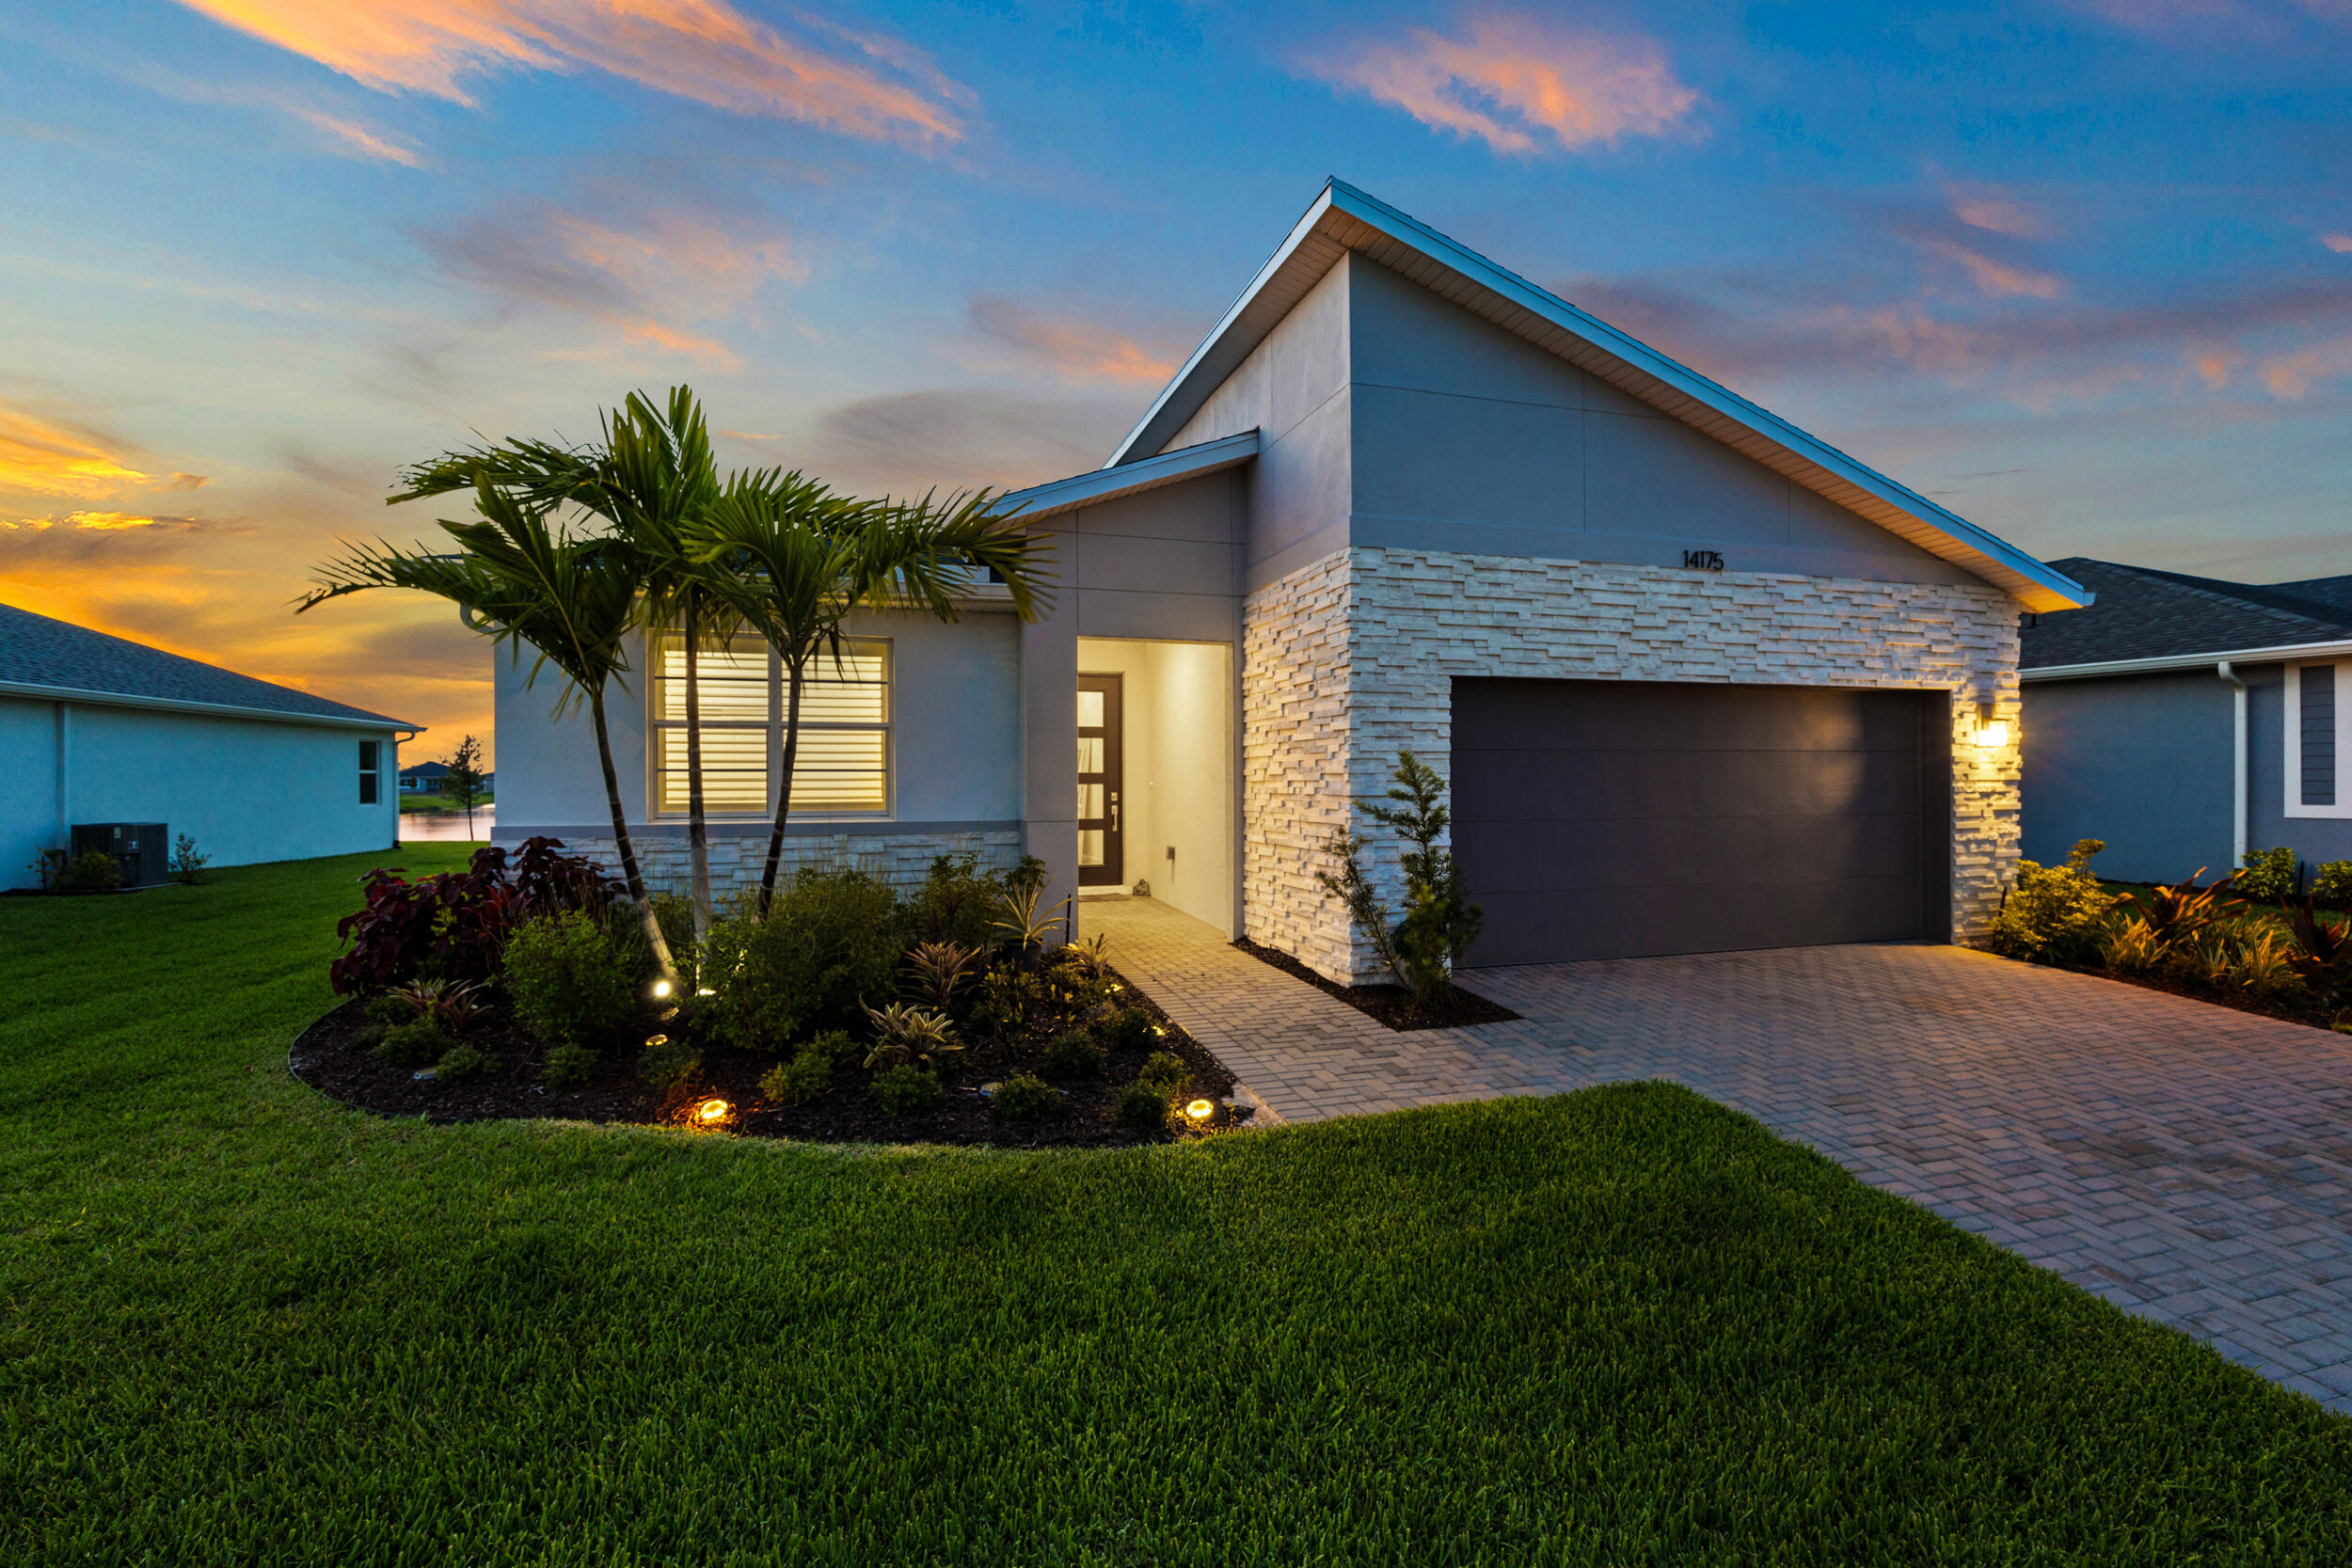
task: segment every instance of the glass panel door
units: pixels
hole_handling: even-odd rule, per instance
[[[1121,680],[1118,674],[1081,674],[1077,685],[1077,823],[1078,879],[1080,886],[1120,886],[1123,881],[1123,854],[1120,824],[1121,764]]]

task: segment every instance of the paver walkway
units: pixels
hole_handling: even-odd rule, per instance
[[[2206,1338],[2231,1358],[2352,1413],[2352,1039],[2108,981],[1935,945],[1856,945],[1471,971],[1466,985],[1524,1015],[1516,1022],[1401,1035],[1232,948],[1212,928],[1151,899],[1084,904],[1081,928],[1110,935],[1110,958],[1287,1121],[1648,1078],[1675,1079],[2128,1309]]]

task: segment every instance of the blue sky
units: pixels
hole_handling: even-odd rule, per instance
[[[393,467],[484,433],[580,434],[630,388],[691,381],[710,405],[729,463],[801,466],[865,489],[1032,482],[1093,466],[1333,173],[1661,347],[2023,546],[2269,581],[2352,569],[2352,0],[2058,0],[1941,11],[1871,6],[778,5],[748,0],[91,0],[0,22],[0,598],[432,723],[424,746],[488,726],[487,657],[439,608],[388,599],[289,615],[306,570],[345,535],[426,528],[429,513],[380,505]]]

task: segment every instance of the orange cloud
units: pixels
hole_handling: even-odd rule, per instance
[[[382,90],[417,91],[471,105],[466,81],[510,70],[567,71],[582,65],[726,112],[798,120],[869,139],[923,144],[955,142],[964,135],[957,109],[972,98],[908,47],[823,24],[816,29],[848,41],[861,57],[846,57],[783,35],[719,0],[181,0],[188,8]]]
[[[1953,215],[1968,226],[2011,238],[2031,239],[2045,237],[2049,229],[2042,215],[2023,203],[1997,191],[1952,185],[1946,193]]]
[[[1963,266],[1979,292],[1995,296],[2025,295],[2043,299],[2056,299],[2065,291],[2063,281],[2056,277],[1990,257],[1952,240],[1937,236],[1922,236],[1915,242],[1923,250]]]
[[[313,110],[296,108],[291,111],[310,125],[326,134],[342,151],[373,161],[393,163],[415,169],[428,166],[423,154],[405,142],[373,131],[358,122]]]
[[[40,418],[22,409],[0,405],[0,490],[71,497],[102,497],[123,485],[146,483],[149,476],[118,458],[95,434]]]
[[[1174,355],[1148,348],[1130,336],[1080,318],[1045,315],[1007,297],[979,293],[970,300],[971,320],[978,330],[1043,359],[1071,377],[1150,384],[1164,382],[1176,369]]]
[[[2352,375],[2352,335],[2333,339],[2296,353],[2273,357],[2262,363],[2258,374],[2265,388],[2276,398],[2291,402],[2304,397],[2313,383]]]
[[[1646,39],[1608,37],[1569,30],[1532,17],[1492,15],[1470,20],[1463,39],[1413,28],[1404,41],[1364,43],[1338,58],[1304,61],[1308,72],[1403,110],[1428,126],[1479,138],[1502,153],[1534,153],[1549,144],[1564,150],[1614,141],[1624,135],[1661,135],[1674,128],[1699,103],[1699,94],[1677,80],[1658,44]]]
[[[2330,251],[2337,254],[2352,254],[2352,234],[2331,233],[2321,237],[2320,243]]]

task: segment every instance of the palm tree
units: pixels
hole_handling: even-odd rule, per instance
[[[663,407],[638,391],[630,393],[620,409],[601,415],[602,444],[580,449],[524,437],[453,452],[410,470],[400,500],[469,487],[485,481],[539,509],[572,504],[601,519],[636,547],[634,558],[641,568],[639,619],[656,633],[675,625],[683,631],[691,891],[697,945],[707,939],[713,918],[702,749],[699,655],[707,647],[725,644],[735,626],[727,596],[713,588],[710,571],[691,558],[680,535],[685,523],[715,503],[721,489],[704,413],[690,387],[673,387]]]
[[[430,593],[456,604],[470,625],[510,646],[529,645],[537,655],[529,678],[533,685],[542,667],[551,664],[567,681],[557,709],[582,698],[588,704],[623,875],[662,979],[675,988],[678,974],[641,873],[627,825],[609,738],[604,691],[612,681],[626,674],[628,640],[637,615],[642,564],[630,541],[615,537],[580,537],[549,529],[546,509],[529,505],[485,479],[474,486],[478,520],[440,522],[460,547],[454,554],[401,548],[385,542],[351,546],[343,558],[319,569],[313,589],[296,604],[297,613],[334,598],[371,589],[402,588]]]
[[[683,530],[693,557],[715,570],[711,582],[745,622],[762,633],[781,657],[787,682],[784,752],[773,822],[760,885],[758,908],[764,913],[772,896],[790,808],[803,689],[810,663],[823,653],[839,661],[843,622],[859,607],[922,609],[949,623],[958,619],[957,597],[991,574],[1009,587],[1017,614],[1034,621],[1048,604],[1043,540],[995,513],[989,492],[906,502],[854,500],[803,474],[769,471],[733,477],[718,502]]]

